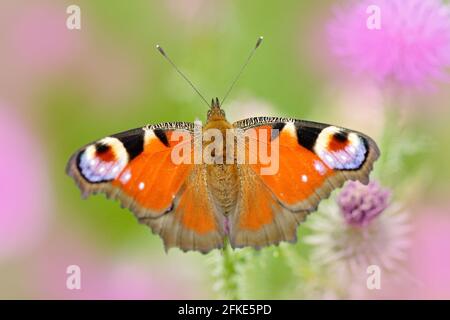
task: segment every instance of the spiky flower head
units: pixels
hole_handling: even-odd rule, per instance
[[[389,203],[390,192],[388,189],[382,188],[379,184],[374,181],[372,181],[366,186],[357,181],[349,181],[338,196],[337,201],[344,219],[349,225],[362,227],[366,226],[381,213],[386,209]]]
[[[345,295],[350,295],[357,290],[366,290],[367,269],[374,265],[385,271],[391,273],[397,270],[406,257],[409,244],[410,227],[409,222],[409,214],[398,204],[388,202],[390,191],[382,187],[375,181],[366,186],[359,183],[348,183],[341,192],[337,199],[332,199],[322,204],[318,213],[312,215],[308,222],[311,234],[305,237],[303,241],[312,246],[311,260],[319,266],[327,270],[327,276],[331,287],[340,288]]]
[[[405,87],[428,89],[433,87],[436,80],[448,80],[448,69],[450,65],[450,7],[439,0],[358,0],[338,8],[333,19],[328,25],[328,37],[331,51],[338,59],[344,65],[356,74],[372,79],[380,83],[395,83]]]

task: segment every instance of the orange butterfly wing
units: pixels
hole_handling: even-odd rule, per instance
[[[295,242],[297,226],[304,219],[305,213],[299,213],[293,214],[279,203],[274,195],[263,182],[259,175],[254,172],[250,165],[239,165],[240,185],[239,196],[235,212],[230,215],[230,227],[229,238],[232,248],[250,246],[259,248],[284,241]]]
[[[328,197],[333,190],[341,186],[347,180],[358,180],[366,184],[374,161],[379,157],[379,151],[374,141],[363,134],[329,125],[284,118],[269,118],[251,118],[237,122],[233,125],[246,131],[251,129],[257,132],[253,142],[265,144],[268,154],[279,149],[278,168],[271,174],[262,174],[262,168],[268,166],[261,161],[240,165],[241,188],[237,207],[232,219],[230,241],[233,246],[241,247],[249,245],[259,247],[284,241],[296,241],[296,228],[309,212],[315,211],[320,201]],[[252,141],[250,137],[246,146]]]
[[[165,123],[136,129],[101,139],[80,149],[70,159],[67,168],[68,174],[73,177],[85,196],[97,193],[105,193],[109,198],[119,199],[122,205],[134,212],[140,222],[149,225],[153,231],[161,236],[167,249],[176,246],[184,250],[199,250],[205,252],[223,245],[223,217],[219,215],[208,197],[204,166],[191,164],[192,162],[176,164],[172,158],[172,152],[175,146],[179,147],[183,144],[192,144],[193,124],[187,123]],[[175,132],[182,136],[172,139]]]
[[[172,247],[178,247],[184,251],[195,250],[205,253],[217,248],[222,248],[224,241],[224,217],[211,200],[206,182],[206,168],[202,165],[195,165],[184,184],[179,196],[175,198],[173,211],[157,219],[147,218],[141,218],[140,222],[148,225],[158,234],[163,238],[166,250]]]

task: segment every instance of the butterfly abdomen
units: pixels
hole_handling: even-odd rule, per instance
[[[223,146],[223,150],[216,150],[214,156],[218,163],[207,165],[207,183],[212,196],[216,204],[221,210],[224,215],[227,215],[235,209],[237,201],[239,187],[238,174],[236,164],[227,162],[227,152],[234,152],[234,150],[226,150],[227,140],[227,136],[226,131],[232,129],[232,125],[223,118],[215,120],[209,121],[203,130],[208,130],[215,129],[220,131],[222,136]],[[234,159],[234,154],[230,156]]]
[[[237,168],[235,164],[216,164],[216,165],[207,165],[207,183],[213,197],[217,205],[221,208],[224,215],[227,215],[234,210],[236,206],[239,188],[239,184]]]

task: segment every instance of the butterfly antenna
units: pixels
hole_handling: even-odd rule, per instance
[[[207,105],[209,109],[210,106],[206,99],[204,97],[195,86],[178,68],[169,57],[160,45],[156,45],[157,50],[161,53],[164,58],[169,62],[178,73],[181,77],[183,77],[194,90],[201,98]]]
[[[221,104],[222,106],[225,100],[226,99],[243,72],[246,67],[252,58],[256,50],[261,44],[263,40],[263,37],[261,36],[259,37],[258,38],[256,44],[250,53],[244,64],[242,66],[239,72],[235,78],[232,83],[221,102]]]

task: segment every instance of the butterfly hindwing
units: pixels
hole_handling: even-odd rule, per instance
[[[82,148],[71,157],[67,166],[67,173],[76,181],[84,196],[97,193],[105,193],[109,198],[119,199],[123,207],[127,207],[135,214],[139,221],[151,227],[153,231],[161,236],[167,248],[177,246],[184,250],[197,250],[205,252],[217,247],[221,247],[223,243],[221,227],[223,224],[218,223],[219,216],[208,200],[207,186],[205,185],[204,172],[201,167],[192,163],[175,163],[171,157],[174,146],[193,142],[193,123],[178,123],[165,123],[131,130],[101,139]],[[172,139],[175,133],[186,138],[181,143],[179,138]]]
[[[327,198],[334,189],[340,187],[346,180],[358,180],[364,183],[368,183],[368,178],[374,162],[379,157],[379,151],[374,141],[365,135],[350,130],[329,125],[292,119],[264,117],[265,118],[251,118],[237,122],[233,125],[246,131],[252,129],[257,132],[258,141],[264,136],[268,145],[267,149],[271,152],[270,142],[278,138],[279,162],[277,170],[272,174],[261,174],[261,168],[265,166],[260,162],[241,165],[241,189],[239,201],[240,205],[232,217],[234,222],[230,239],[237,239],[233,245],[240,246],[250,245],[259,247],[265,245],[282,241],[295,241],[296,232],[292,232],[308,213],[316,210],[319,203],[322,199]],[[259,207],[258,211],[245,204],[247,198],[252,197],[252,192],[263,196],[255,198],[252,203],[257,203]],[[278,235],[273,232],[267,232],[271,229],[278,230]],[[273,215],[263,215],[264,211]],[[265,234],[265,239],[261,234]]]
[[[255,248],[261,248],[265,246],[279,243],[280,241],[295,242],[297,229],[298,224],[303,221],[306,214],[303,212],[293,214],[281,205],[274,194],[269,190],[260,177],[249,165],[244,164],[238,166],[240,178],[240,186],[239,195],[235,212],[230,216],[230,230],[229,235],[230,243],[234,248],[239,247],[251,246]]]
[[[146,218],[139,218],[140,222],[149,225],[155,233],[157,233],[163,238],[166,250],[172,247],[178,247],[184,251],[195,250],[205,253],[217,248],[222,248],[224,241],[224,217],[211,199],[206,181],[206,169],[204,165],[195,165],[185,182],[179,195],[174,199],[174,210],[158,219]]]

